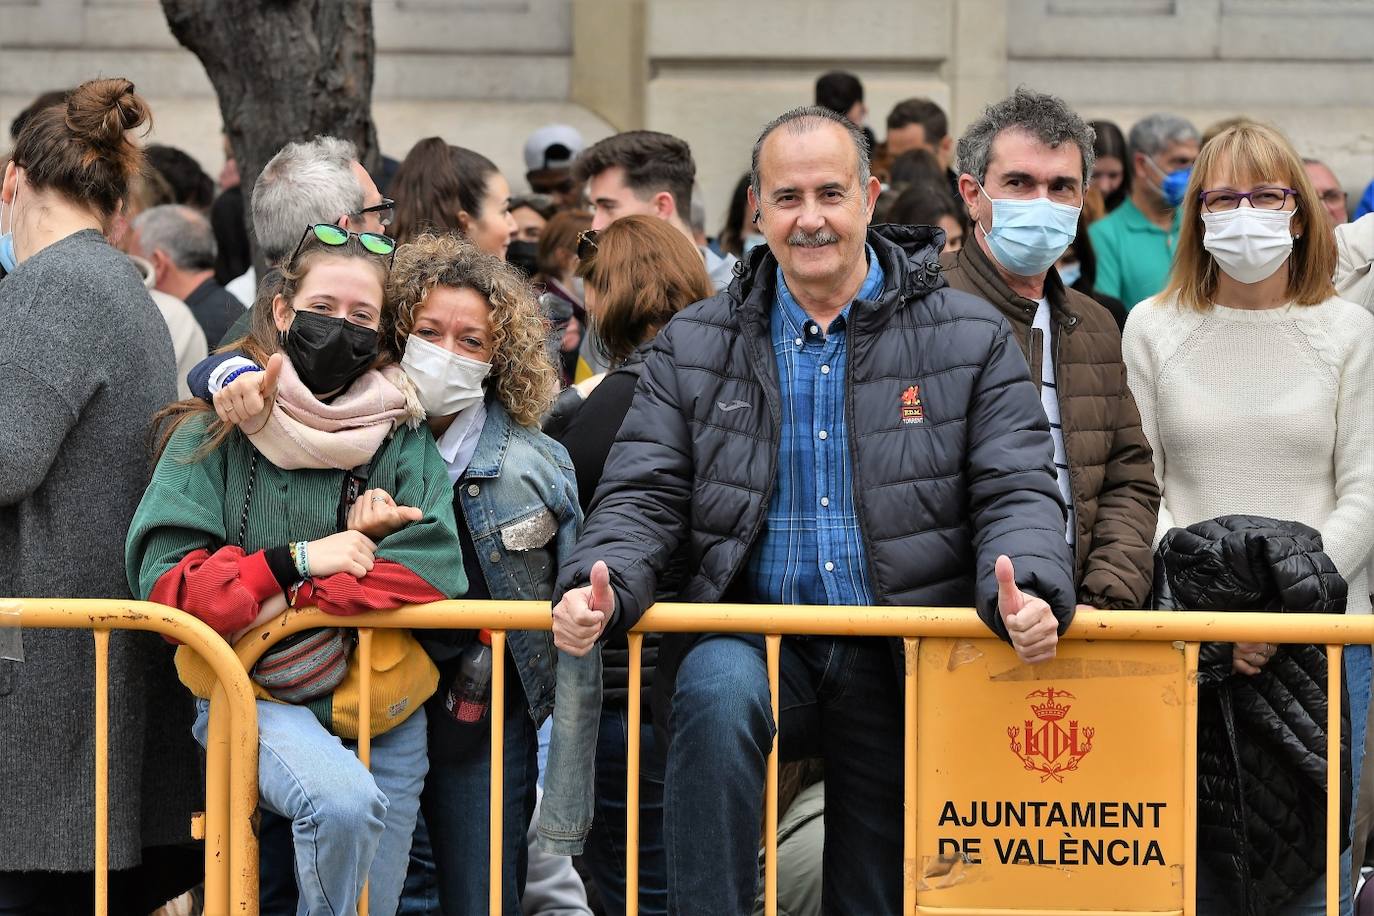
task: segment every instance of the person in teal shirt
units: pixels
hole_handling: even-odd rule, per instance
[[[1133,125],[1129,136],[1133,174],[1131,195],[1114,212],[1089,226],[1089,235],[1097,261],[1096,291],[1121,300],[1128,309],[1159,292],[1166,282],[1178,236],[1178,215],[1193,160],[1199,153],[1199,134],[1193,125],[1181,117],[1156,113]]]

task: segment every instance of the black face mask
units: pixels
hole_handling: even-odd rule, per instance
[[[297,311],[283,342],[283,347],[297,374],[312,393],[318,395],[342,389],[360,376],[378,358],[379,336],[377,332],[341,319],[303,311]]]
[[[527,279],[533,277],[537,270],[537,261],[538,243],[521,240],[511,241],[507,247],[506,260],[524,274]]]

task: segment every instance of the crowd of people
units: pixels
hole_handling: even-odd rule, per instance
[[[295,607],[317,607],[338,621],[278,643],[250,672],[258,699],[262,913],[352,914],[365,883],[372,914],[487,912],[489,728],[470,666],[482,656],[506,686],[501,891],[508,915],[625,911],[630,631],[655,601],[968,607],[1029,666],[1049,660],[1078,609],[1369,613],[1374,516],[1374,215],[1350,214],[1337,178],[1272,125],[1240,116],[1200,131],[1181,116],[1156,113],[1123,130],[1025,87],[990,106],[956,138],[937,103],[912,97],[891,109],[881,141],[867,126],[862,82],[838,71],[817,80],[815,100],[763,125],[718,234],[709,237],[689,143],[659,131],[625,131],[588,145],[574,128],[548,124],[528,138],[521,194],[486,155],[431,136],[371,174],[350,142],[326,136],[284,145],[244,192],[230,147],[217,184],[183,151],[138,142],[152,112],[129,81],[111,77],[39,97],[13,124],[0,202],[0,597],[143,598],[192,613],[231,643]],[[891,640],[812,636],[782,640],[780,716],[774,721],[762,636],[652,633],[643,639],[638,878],[639,912],[723,916],[761,909],[759,847],[768,756],[776,734],[783,762],[781,913],[898,913],[902,894],[903,726],[900,648]],[[1345,649],[1343,757],[1327,773],[1327,668],[1321,646],[1207,643],[1200,659],[1198,913],[1324,913],[1326,789],[1343,792],[1342,913],[1354,912],[1374,806],[1374,780],[1362,780],[1372,685],[1369,646]],[[0,914],[87,913],[92,895],[92,646],[81,632],[25,631],[23,661],[0,659]],[[193,901],[200,855],[186,833],[198,796],[213,674],[192,650],[126,631],[110,639],[110,911],[141,914]],[[459,597],[547,601],[552,631],[513,631],[495,660],[486,631],[380,629],[371,650],[371,722],[361,722],[353,614]],[[362,730],[371,735],[371,768],[354,755]]]

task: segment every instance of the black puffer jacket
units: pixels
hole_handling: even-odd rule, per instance
[[[1283,645],[1257,676],[1233,673],[1231,643],[1205,643],[1201,650],[1198,760],[1199,850],[1209,868],[1251,916],[1275,912],[1325,873],[1327,673],[1325,649],[1316,645]],[[1157,604],[1167,609],[1342,613],[1347,585],[1323,550],[1319,532],[1298,523],[1246,516],[1226,516],[1167,533],[1156,556]],[[1343,689],[1342,822],[1349,822],[1349,706]]]
[[[543,429],[567,449],[576,471],[580,502],[585,514],[589,509],[596,489],[602,477],[607,456],[628,411],[651,344],[646,343],[635,349],[624,363],[609,372],[584,401],[576,388],[569,388],[561,394],[553,412]],[[624,631],[611,634],[603,646],[603,698],[606,705],[624,707],[628,704],[629,663],[628,642]],[[661,634],[645,634],[641,654],[641,685],[644,700],[643,711],[648,716],[648,702],[654,680]],[[663,602],[676,598],[676,584],[683,574],[683,563],[677,562],[673,571],[660,578],[657,598]]]
[[[1006,320],[981,299],[947,289],[939,269],[933,228],[884,226],[867,234],[886,275],[880,298],[854,303],[849,315],[845,403],[856,507],[876,602],[887,605],[976,606],[981,617],[1003,638],[993,567],[999,553],[1012,557],[1020,586],[1046,599],[1065,625],[1076,606],[1071,557],[1064,536],[1065,517],[1052,464],[1052,441],[1035,386]],[[616,627],[632,626],[654,598],[656,584],[680,545],[687,543],[689,572],[679,597],[693,603],[752,597],[732,588],[763,528],[777,475],[782,394],[769,330],[777,260],[761,245],[726,291],[679,312],[659,334],[614,447],[580,540],[561,568],[557,593],[587,582],[593,561],[606,560],[618,601]],[[916,385],[924,418],[904,423],[902,395]],[[665,637],[659,660],[659,688],[669,679],[671,641]]]

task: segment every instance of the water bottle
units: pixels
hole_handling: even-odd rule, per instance
[[[474,726],[482,724],[487,718],[490,706],[492,667],[491,633],[483,628],[478,633],[477,639],[461,655],[458,670],[445,697],[445,708],[455,721],[461,725]]]

